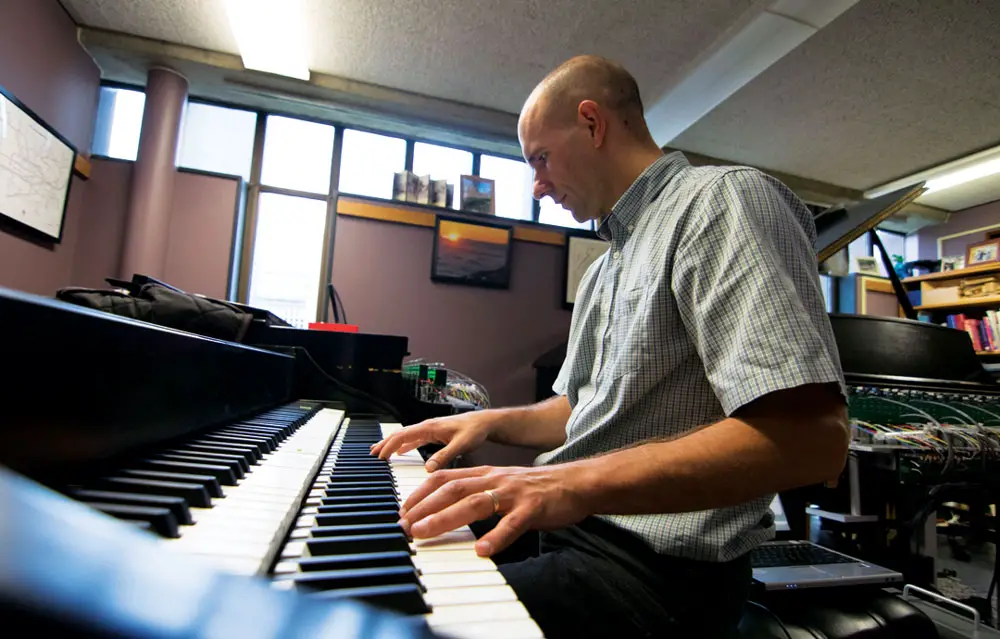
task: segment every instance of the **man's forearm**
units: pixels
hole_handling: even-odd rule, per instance
[[[497,443],[537,448],[545,450],[552,450],[565,443],[566,435],[565,427],[572,411],[566,396],[557,396],[529,406],[512,408],[496,409],[491,411],[494,424],[488,439]]]
[[[690,512],[736,505],[759,496],[836,477],[842,468],[847,442],[842,420],[837,415],[817,423],[768,424],[765,429],[732,417],[672,441],[653,442],[589,459],[564,465],[567,480],[592,514],[634,514]]]

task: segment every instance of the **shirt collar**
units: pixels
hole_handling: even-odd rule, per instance
[[[603,220],[596,233],[607,242],[615,239],[627,240],[643,212],[673,178],[684,169],[690,166],[683,154],[675,151],[662,156],[648,166],[615,203],[610,214]]]

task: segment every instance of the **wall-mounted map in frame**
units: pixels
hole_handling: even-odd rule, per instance
[[[608,250],[608,243],[600,239],[594,232],[571,230],[567,232],[565,252],[565,262],[563,296],[561,301],[563,308],[572,309],[575,302],[578,287],[582,278],[588,267]]]
[[[3,222],[35,235],[47,242],[58,243],[61,239],[67,198],[76,152],[68,141],[2,87],[0,87],[0,216]]]

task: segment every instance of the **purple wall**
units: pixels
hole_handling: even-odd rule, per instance
[[[164,277],[166,281],[184,290],[222,299],[226,297],[235,218],[235,208],[240,182],[236,179],[230,179],[179,171],[175,176]]]
[[[72,281],[74,285],[96,288],[106,286],[105,277],[120,277],[121,254],[128,195],[133,163],[113,160],[93,159],[92,171],[83,208],[77,215],[82,217],[73,263]]]
[[[929,227],[918,231],[918,253],[920,259],[938,259],[937,241],[940,237],[979,228],[1000,225],[1000,200],[960,211],[954,212],[947,223]],[[965,248],[970,244],[986,240],[986,232],[978,232],[944,241],[942,257],[960,255],[965,255]]]
[[[531,403],[534,399],[535,374],[531,363],[540,355],[567,338],[571,313],[560,308],[563,248],[520,241],[513,246],[511,286],[507,291],[434,283],[430,280],[433,228],[380,222],[340,215],[337,224],[333,277],[350,321],[365,332],[408,336],[411,356],[438,360],[486,385],[495,406]]]
[[[0,5],[0,84],[81,150],[88,153],[95,119],[100,77],[99,70],[90,57],[77,42],[75,25],[55,0],[1,0]],[[0,229],[0,285],[48,295],[70,283],[78,230],[81,226],[80,217],[90,184],[74,177],[71,184],[62,243],[55,245],[39,244]]]

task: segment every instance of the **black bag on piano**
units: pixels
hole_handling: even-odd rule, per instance
[[[184,331],[224,340],[238,342],[244,339],[254,316],[226,302],[187,293],[155,283],[148,283],[141,286],[134,295],[118,290],[91,289],[76,287],[63,288],[57,291],[56,298],[67,302]]]

